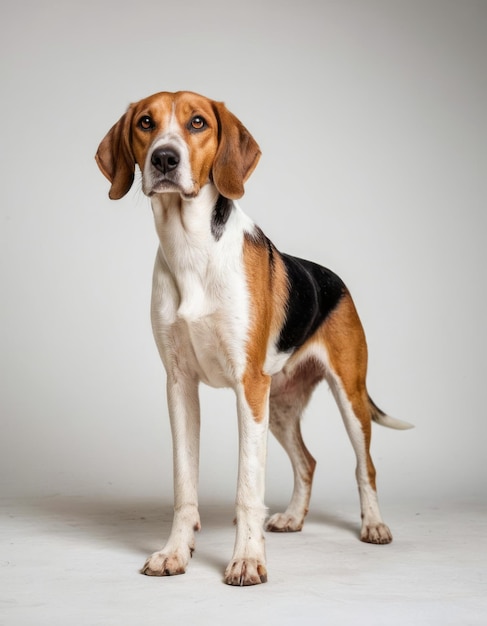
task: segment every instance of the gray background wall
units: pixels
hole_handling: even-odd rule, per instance
[[[130,102],[160,90],[190,89],[223,101],[246,124],[261,145],[263,156],[240,203],[282,250],[318,261],[338,271],[352,291],[367,333],[370,352],[369,389],[377,403],[392,414],[415,423],[417,429],[403,433],[374,428],[373,448],[382,497],[485,497],[485,313],[485,185],[487,4],[480,1],[276,1],[83,2],[21,1],[3,8],[0,29],[1,68],[0,270],[1,288],[0,489],[5,494],[87,493],[171,497],[171,447],[164,392],[164,374],[151,336],[149,313],[151,275],[156,243],[149,203],[137,184],[126,198],[116,203],[107,199],[108,185],[92,160],[99,142]],[[305,437],[319,462],[314,499],[355,497],[352,451],[329,392],[323,387],[315,396],[304,420]],[[236,420],[232,392],[203,389],[201,498],[233,498],[236,474]],[[269,453],[268,500],[284,500],[290,492],[291,473],[284,455],[271,439]]]

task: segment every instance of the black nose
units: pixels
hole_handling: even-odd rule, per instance
[[[180,159],[179,155],[174,149],[167,147],[162,147],[157,149],[152,153],[151,160],[152,165],[161,172],[165,174],[173,170],[178,166]]]

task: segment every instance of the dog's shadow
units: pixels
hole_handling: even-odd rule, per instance
[[[154,499],[131,499],[65,496],[60,495],[36,499],[28,502],[28,515],[35,518],[37,523],[45,524],[58,533],[74,534],[78,540],[84,536],[91,542],[105,546],[116,545],[141,556],[141,566],[144,559],[154,551],[161,548],[171,529],[173,510],[172,502]],[[198,558],[214,569],[221,573],[226,567],[225,556],[231,553],[234,534],[234,511],[231,505],[201,503],[200,510],[202,525],[201,537],[197,541]],[[349,533],[357,537],[358,533],[357,524],[342,516],[318,510],[308,514],[303,531],[305,534],[307,526],[313,525],[315,531],[317,526],[332,527]],[[280,510],[279,504],[270,506],[270,513]]]
[[[332,527],[337,529],[346,531],[357,539],[360,535],[360,527],[358,523],[335,514],[329,512],[317,511],[309,514],[307,518],[308,523],[311,522],[321,524],[328,527]]]
[[[173,514],[173,502],[154,499],[135,498],[131,499],[57,495],[26,501],[23,506],[24,514],[35,520],[36,525],[46,526],[51,532],[75,536],[78,541],[86,539],[91,543],[107,546],[115,545],[141,556],[140,563],[141,567],[145,558],[163,546],[170,533]],[[216,504],[203,504],[200,508],[203,530],[210,538],[210,542],[214,541],[213,537],[223,536],[222,544],[228,534],[231,545],[233,541],[233,523],[234,513],[231,506]],[[223,550],[221,559],[200,540],[198,547],[198,558],[220,572],[224,571],[226,564]],[[230,544],[227,552],[231,551]]]

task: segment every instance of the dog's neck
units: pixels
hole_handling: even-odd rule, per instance
[[[188,244],[194,246],[204,245],[210,238],[218,242],[224,231],[226,222],[233,208],[233,203],[219,194],[218,190],[212,183],[208,183],[200,191],[196,197],[192,198],[185,197],[178,193],[171,193],[155,194],[150,198],[154,215],[156,231],[159,237],[161,245],[166,249],[171,247],[171,239],[184,235]]]
[[[197,197],[191,199],[182,197],[178,194],[154,194],[151,199],[156,229],[160,242],[157,260],[159,270],[174,288],[174,298],[178,301],[177,314],[180,318],[194,321],[214,312],[219,305],[219,297],[214,296],[228,291],[229,283],[235,283],[241,274],[237,274],[234,280],[228,281],[227,275],[230,268],[239,267],[244,231],[252,229],[252,222],[239,208],[234,202],[223,197],[212,183],[204,186]]]
[[[195,290],[194,284],[208,282],[210,275],[214,278],[222,272],[222,264],[226,266],[231,265],[240,258],[243,232],[252,228],[252,222],[233,201],[223,197],[212,183],[207,183],[195,198],[186,198],[177,193],[154,194],[151,198],[156,230],[160,243],[159,260],[171,276],[180,291],[185,291],[184,285],[191,285],[191,291]]]

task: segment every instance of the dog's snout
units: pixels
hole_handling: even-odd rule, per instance
[[[151,160],[152,165],[158,170],[164,174],[176,169],[180,161],[180,156],[177,151],[170,147],[165,146],[157,149],[152,153]]]

